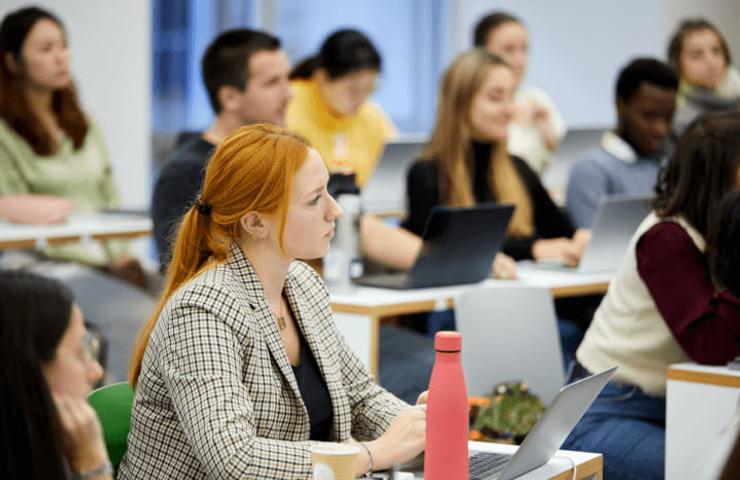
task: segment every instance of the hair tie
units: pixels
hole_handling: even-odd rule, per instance
[[[198,211],[201,214],[205,216],[210,216],[211,212],[212,212],[212,208],[209,204],[204,201],[199,197],[195,200],[194,206]]]

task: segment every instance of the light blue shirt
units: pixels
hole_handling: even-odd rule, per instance
[[[662,162],[662,157],[640,157],[627,142],[613,132],[608,131],[602,136],[601,146],[591,151],[574,165],[570,173],[567,185],[566,208],[575,225],[580,228],[589,228],[593,226],[599,204],[603,197],[615,195],[651,195],[654,191],[657,175]]]

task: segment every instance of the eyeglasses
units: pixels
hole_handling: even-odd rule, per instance
[[[101,348],[101,343],[100,339],[98,335],[88,330],[87,329],[82,339],[82,345],[86,360],[92,360],[99,361],[100,350]]]

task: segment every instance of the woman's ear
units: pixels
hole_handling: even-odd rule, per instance
[[[329,78],[327,72],[324,68],[318,67],[313,74],[318,84],[322,85],[326,84],[329,80]]]
[[[267,226],[262,217],[259,213],[252,211],[241,217],[240,222],[240,226],[242,230],[247,236],[248,238],[255,239],[261,239],[266,238],[269,232]]]

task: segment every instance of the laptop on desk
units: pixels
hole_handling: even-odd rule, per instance
[[[424,143],[421,137],[412,137],[407,139],[391,141],[385,145],[382,155],[374,172],[362,189],[361,196],[364,210],[369,213],[380,212],[404,212],[406,208],[406,184],[407,172],[412,164],[419,156]]]
[[[609,369],[582,379],[563,387],[544,414],[538,421],[514,454],[503,454],[478,451],[472,448],[469,452],[469,480],[512,480],[544,465],[552,458],[586,411],[615,372],[616,366]],[[402,471],[411,471],[419,478],[424,464],[419,456],[412,464],[398,468]]]
[[[539,268],[588,273],[616,271],[629,245],[630,240],[639,225],[649,212],[649,202],[651,197],[645,196],[615,196],[602,199],[598,208],[591,238],[577,267],[564,266],[560,261],[520,262],[524,268]]]
[[[413,266],[408,273],[363,276],[354,281],[359,284],[372,287],[398,289],[430,288],[481,282],[489,276],[493,258],[504,242],[506,231],[514,209],[513,205],[487,203],[464,208],[436,206],[431,212],[423,236],[423,245]]]

